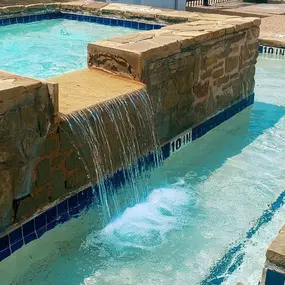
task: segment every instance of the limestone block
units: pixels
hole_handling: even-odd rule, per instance
[[[45,5],[42,3],[39,3],[35,4],[30,4],[25,6],[24,12],[27,13],[33,13],[43,11],[45,10]]]
[[[9,13],[14,14],[20,13],[24,11],[25,7],[24,5],[16,5],[12,6],[7,6],[6,9],[8,9]]]
[[[230,57],[226,58],[225,63],[225,72],[227,73],[231,72],[236,69],[238,68],[239,64],[239,57],[237,56],[232,56],[234,57]]]
[[[58,170],[51,173],[51,186],[52,191],[51,192],[51,198],[52,200],[56,200],[61,197],[67,194],[68,194],[69,189],[68,191],[65,187],[65,182],[66,180],[62,170]]]
[[[20,115],[18,111],[16,110],[15,110],[7,112],[5,115],[0,115],[0,143],[3,142],[4,142],[14,137],[15,136],[17,136],[20,128]]]
[[[33,187],[32,178],[32,164],[29,160],[28,162],[24,163],[17,162],[17,164],[13,172],[13,187],[14,199],[20,199],[24,197],[30,193]]]
[[[11,173],[8,167],[4,164],[0,164],[0,232],[6,229],[10,224],[12,220],[13,214],[13,210],[12,206],[13,200],[12,180]]]
[[[35,107],[33,103],[29,103],[31,104],[26,104],[21,106],[20,109],[21,124],[23,129],[36,129],[37,127],[37,122],[35,110]]]
[[[50,173],[51,163],[49,159],[44,159],[40,161],[37,166],[37,186],[39,186],[46,183],[50,181]]]

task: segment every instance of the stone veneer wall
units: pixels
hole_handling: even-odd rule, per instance
[[[146,84],[149,95],[154,107],[154,122],[157,128],[159,143],[163,144],[181,132],[196,125],[237,101],[253,93],[255,67],[258,46],[259,20],[224,17],[215,21],[208,15],[208,21],[199,20],[199,16],[187,13],[178,14],[171,11],[151,10],[151,14],[144,15],[145,18],[171,19],[172,22],[189,21],[186,23],[168,26],[158,31],[150,31],[123,37],[100,43],[90,44],[88,49],[89,55],[88,63],[90,67],[102,68],[140,81]],[[0,78],[7,86],[0,90],[0,140],[4,147],[0,151],[1,164],[0,203],[0,231],[11,225],[22,222],[58,199],[64,198],[88,184],[86,168],[72,142],[67,129],[61,122],[54,123],[53,117],[57,115],[58,107],[58,86],[3,73]],[[138,18],[141,12],[125,12],[117,7],[108,5],[104,8],[88,7],[89,11],[111,14],[117,13],[126,17]],[[116,162],[113,166],[104,166],[106,174],[114,172],[122,166],[120,159],[116,159],[119,150],[115,139],[109,154]],[[137,153],[143,155],[154,147],[148,144],[147,138],[139,129],[131,135],[137,136],[141,145]],[[65,4],[61,8],[70,11],[78,11],[83,6]],[[111,125],[108,135],[115,135]],[[7,9],[3,8],[0,13],[6,13]],[[84,152],[84,143],[79,148]]]
[[[20,200],[30,194],[33,187],[33,178],[32,180],[33,165],[40,147],[51,126],[53,117],[57,112],[56,104],[57,106],[58,86],[50,84],[4,72],[0,72],[0,231],[4,229],[11,224],[14,219],[14,214],[13,202]],[[45,176],[45,173],[40,174]]]
[[[285,226],[283,226],[279,233],[272,243],[269,247],[266,254],[266,261],[263,272],[262,279],[260,283],[260,285],[284,285],[285,281]]]
[[[230,20],[223,22],[199,21],[168,26],[156,31],[150,31],[108,40],[100,43],[89,44],[88,50],[89,56],[88,62],[89,67],[102,68],[140,81],[145,83],[155,109],[155,121],[161,145],[189,128],[197,125],[230,105],[234,102],[252,94],[254,90],[254,83],[255,67],[258,51],[259,20],[254,20],[246,23],[242,20]]]

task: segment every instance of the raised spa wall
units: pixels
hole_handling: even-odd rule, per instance
[[[84,103],[83,99],[69,96],[64,84],[70,75],[79,78],[83,76],[90,83],[99,73],[108,80],[118,80],[117,91],[110,95],[107,84],[102,90],[101,97],[111,104],[115,96],[123,96],[126,100],[130,94],[145,88],[148,92],[154,112],[154,121],[160,147],[186,130],[194,127],[240,100],[253,95],[256,58],[258,54],[259,19],[193,13],[154,9],[136,10],[124,5],[100,3],[96,2],[92,5],[75,4],[49,5],[36,7],[16,7],[0,8],[0,15],[7,18],[11,14],[18,16],[33,12],[45,12],[54,9],[65,12],[87,13],[98,15],[106,14],[126,18],[153,21],[166,24],[162,29],[137,33],[101,42],[90,43],[88,47],[88,64],[90,71],[86,70],[76,76],[72,73],[46,82],[22,77],[5,72],[0,72],[0,233],[4,233],[55,203],[97,181],[89,181],[85,168],[71,140],[65,124],[61,118],[62,114],[67,115],[83,107],[77,102]],[[109,151],[114,163],[111,167],[106,164],[106,174],[111,174],[124,166],[119,155],[118,140],[107,127],[106,135],[111,136],[112,146],[107,150],[102,141],[102,151]],[[137,127],[134,120],[135,131],[131,134],[139,137],[139,154],[143,156],[154,149]],[[89,97],[87,107],[92,106],[92,88],[81,85],[80,93],[83,97],[85,92]],[[179,24],[167,25],[171,22],[180,22]],[[79,147],[84,149],[84,140]],[[99,68],[108,72],[93,70]],[[94,104],[99,103],[94,99]]]

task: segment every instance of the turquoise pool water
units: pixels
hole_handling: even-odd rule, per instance
[[[260,224],[254,234],[248,235],[250,231],[285,189],[285,106],[284,87],[285,61],[259,58],[256,79],[256,101],[254,106],[242,112],[166,160],[162,166],[151,173],[140,184],[148,190],[149,195],[145,202],[128,209],[103,229],[98,229],[98,216],[95,209],[45,234],[42,238],[31,243],[0,263],[1,285],[96,285],[126,285],[171,285],[220,284],[232,285],[239,281],[243,282],[247,285],[257,285],[261,275],[267,246],[284,223],[285,206],[275,208],[274,215],[270,222]],[[237,245],[242,245],[235,255],[226,255]],[[219,264],[226,256],[228,260],[224,267]]]
[[[130,28],[109,26],[93,23],[81,22],[69,20],[55,19],[23,24],[19,24],[0,27],[0,48],[1,54],[0,69],[5,70],[23,75],[39,78],[46,78],[58,75],[67,72],[85,67],[87,64],[87,43],[102,40],[113,37],[136,32],[136,30]]]

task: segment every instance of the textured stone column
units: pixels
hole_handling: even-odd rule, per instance
[[[57,85],[49,84],[36,80],[19,76],[5,72],[0,72],[0,231],[9,226],[13,219],[14,214],[13,209],[13,201],[20,199],[30,194],[32,187],[32,165],[34,160],[37,155],[39,143],[47,134],[53,118],[57,111],[57,95],[58,90]]]

